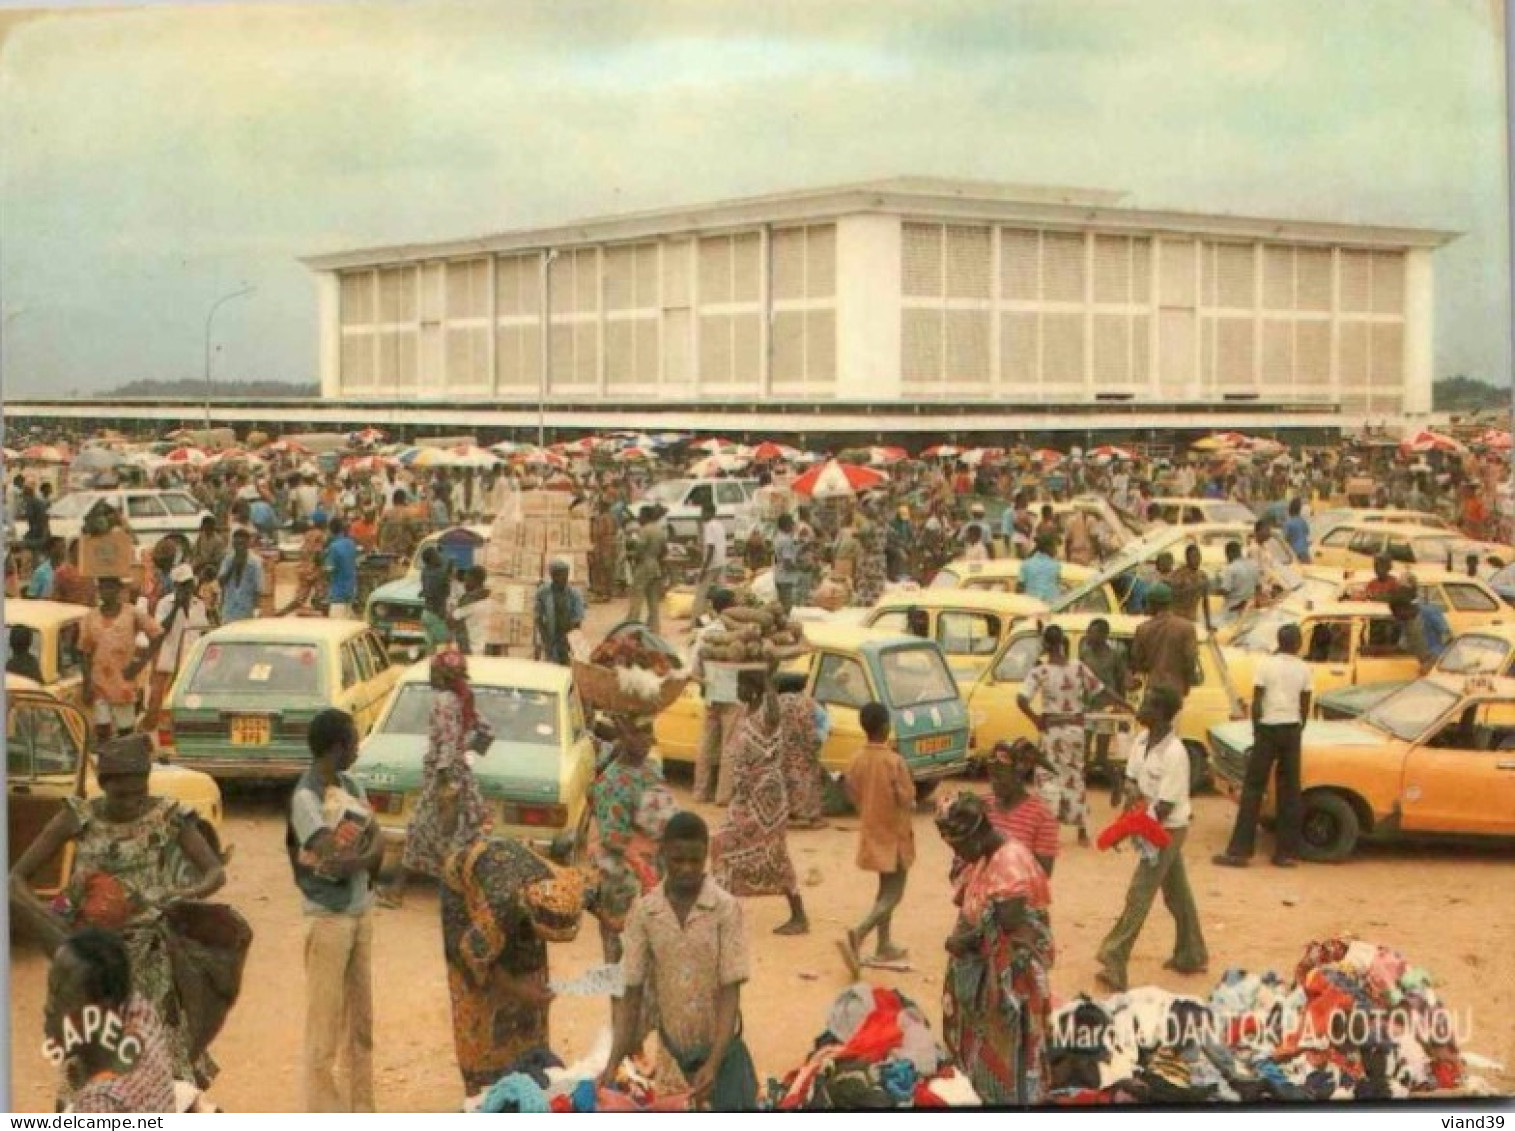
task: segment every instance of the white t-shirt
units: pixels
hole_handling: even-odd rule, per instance
[[[1308,664],[1296,655],[1276,653],[1265,657],[1257,667],[1254,680],[1256,694],[1262,696],[1260,723],[1264,725],[1285,725],[1303,723],[1300,712],[1300,694],[1311,691],[1313,686],[1312,673]]]
[[[172,626],[165,632],[164,640],[155,661],[154,668],[157,673],[172,674],[177,673],[180,657],[211,627],[204,602],[195,596],[190,601],[187,613],[182,612],[174,618]],[[164,623],[173,607],[175,599],[172,593],[159,600],[153,615],[155,621],[160,625]]]
[[[1168,802],[1172,807],[1162,825],[1173,829],[1187,827],[1191,819],[1190,786],[1190,767],[1188,753],[1176,732],[1172,731],[1149,750],[1149,732],[1143,731],[1134,738],[1128,757],[1126,775],[1142,796],[1154,806],[1159,803]]]
[[[710,569],[724,569],[727,563],[727,542],[725,528],[717,517],[704,525],[702,532],[703,547],[714,551],[710,555]]]
[[[989,560],[987,549],[982,542],[969,544],[963,553],[963,560],[971,562],[983,562]]]

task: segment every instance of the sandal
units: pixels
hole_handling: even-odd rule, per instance
[[[1193,967],[1179,965],[1174,959],[1169,959],[1163,965],[1163,969],[1185,976],[1201,975],[1208,973],[1208,964],[1201,964]]]
[[[899,963],[907,961],[909,957],[909,949],[892,945],[886,948],[878,948],[870,961],[880,963]]]
[[[810,930],[808,919],[800,918],[791,919],[774,929],[773,934],[783,936],[795,936],[808,934]]]

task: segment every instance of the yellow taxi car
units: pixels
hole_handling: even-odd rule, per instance
[[[5,619],[7,626],[24,626],[32,630],[31,652],[42,674],[41,685],[46,691],[64,702],[82,708],[82,655],[78,648],[83,619],[89,610],[85,606],[48,600],[14,599],[5,602]]]
[[[571,668],[526,659],[470,657],[469,676],[479,714],[492,725],[496,737],[487,753],[472,758],[473,773],[495,822],[496,833],[550,847],[563,838],[569,838],[569,853],[581,855],[587,845],[590,817],[587,793],[595,775],[595,747]],[[399,678],[376,725],[362,745],[352,774],[363,787],[389,845],[401,847],[420,798],[433,697],[429,660],[409,666]]]
[[[1003,593],[1021,593],[1019,579],[1023,560],[1015,557],[1004,557],[983,561],[954,560],[938,571],[927,588],[948,590],[959,589],[981,590]],[[1063,591],[1067,592],[1088,582],[1097,571],[1092,567],[1063,562],[1061,567],[1060,582]],[[1081,611],[1113,611],[1105,609]]]
[[[1117,614],[1101,617],[1084,614],[1059,614],[1018,622],[966,697],[975,727],[975,757],[985,756],[998,741],[1037,740],[1037,732],[1017,703],[1026,678],[1043,656],[1042,631],[1049,624],[1061,625],[1068,639],[1070,656],[1077,657],[1091,622],[1099,618],[1108,621],[1110,645],[1128,661],[1132,639],[1145,618]],[[1199,626],[1199,669],[1178,721],[1179,734],[1190,753],[1195,782],[1204,781],[1206,740],[1210,727],[1246,713],[1226,667],[1226,658],[1202,625]],[[1128,732],[1133,723],[1125,716],[1109,715],[1088,720],[1093,733]],[[1141,680],[1133,678],[1127,699],[1134,708],[1140,702]]]
[[[1503,602],[1486,581],[1461,572],[1432,567],[1415,567],[1412,572],[1420,600],[1435,606],[1442,611],[1454,633],[1463,633],[1479,628],[1515,624],[1515,611]],[[1303,568],[1304,581],[1301,587],[1288,595],[1283,603],[1302,609],[1343,600],[1364,600],[1366,587],[1376,577],[1371,570],[1344,572],[1326,567],[1307,566]],[[1228,642],[1228,628],[1217,632],[1223,643]]]
[[[102,792],[96,777],[92,729],[81,710],[56,698],[34,681],[8,674],[5,680],[7,736],[8,853],[13,862],[33,842],[69,797],[95,797]],[[172,798],[195,814],[209,843],[219,854],[223,812],[220,788],[209,775],[178,766],[158,764],[151,769],[148,786],[151,795]],[[50,896],[65,887],[72,872],[74,849],[70,843],[39,872],[34,882],[39,895]]]
[[[1018,619],[1047,612],[1044,602],[1022,594],[967,588],[886,593],[872,608],[863,611],[862,623],[869,627],[935,640],[942,650],[955,677],[962,684],[970,683],[979,675]]]
[[[311,761],[305,735],[310,721],[321,709],[338,708],[353,716],[361,739],[372,729],[399,674],[379,636],[363,621],[311,617],[250,619],[217,628],[201,637],[183,663],[164,703],[176,763],[205,770],[217,778],[294,779]]]
[[[827,770],[845,771],[865,743],[858,712],[871,700],[889,708],[896,746],[918,782],[929,782],[967,768],[970,739],[969,714],[941,650],[934,641],[856,625],[818,623],[806,625],[806,637],[814,651],[785,667],[804,670],[807,680],[806,693],[827,709],[831,727],[821,752],[821,762]],[[693,763],[698,755],[706,708],[700,688],[692,683],[679,698],[655,719],[656,747],[666,763]]]
[[[1303,818],[1301,851],[1308,860],[1338,861],[1350,856],[1362,838],[1448,836],[1515,837],[1515,680],[1500,677],[1434,674],[1405,685],[1353,722],[1310,720],[1303,732],[1301,770]],[[1225,791],[1239,796],[1253,742],[1251,721],[1218,725],[1209,731],[1213,765]],[[1263,811],[1274,813],[1275,801],[1270,790]]]
[[[1149,505],[1149,512],[1155,508],[1155,517],[1163,523],[1173,526],[1184,526],[1211,523],[1252,524],[1257,517],[1250,507],[1237,501],[1196,497],[1155,497]]]
[[[1278,630],[1288,623],[1299,626],[1302,641],[1301,656],[1311,668],[1315,696],[1347,686],[1391,680],[1409,680],[1419,675],[1419,661],[1402,643],[1402,626],[1394,618],[1387,603],[1380,601],[1340,601],[1298,610],[1287,603],[1246,613],[1225,631],[1224,655],[1238,690],[1250,696],[1256,666],[1263,657],[1276,651]]]
[[[1321,538],[1312,549],[1312,564],[1352,570],[1370,569],[1377,555],[1387,554],[1396,564],[1454,569],[1463,564],[1469,554],[1484,551],[1503,555],[1506,560],[1512,560],[1510,549],[1472,540],[1459,531],[1422,526],[1377,522],[1352,521],[1343,523]]]
[[[1318,542],[1343,525],[1354,524],[1379,524],[1410,525],[1451,531],[1455,529],[1453,524],[1443,517],[1430,511],[1394,508],[1339,508],[1326,511],[1309,519],[1312,542]]]

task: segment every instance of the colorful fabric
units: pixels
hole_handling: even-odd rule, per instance
[[[887,574],[884,535],[878,523],[868,519],[861,519],[855,528],[858,548],[853,605],[870,608],[881,597]]]
[[[90,1080],[74,1093],[70,1107],[75,1113],[176,1112],[174,1074],[169,1041],[151,1003],[139,993],[133,993],[128,1000],[122,1018],[123,1037],[133,1038],[139,1042],[139,1052],[131,1067],[122,1074],[104,1073]]]
[[[114,616],[108,616],[97,608],[84,616],[79,641],[80,651],[90,657],[89,675],[97,701],[120,705],[135,703],[139,683],[126,678],[125,671],[136,655],[138,634],[145,635],[151,642],[162,634],[161,626],[146,613],[124,604]]]
[[[403,860],[405,869],[434,877],[440,876],[445,857],[472,844],[491,824],[485,801],[466,758],[473,730],[465,726],[463,702],[454,690],[438,690],[433,697],[428,750],[423,761],[423,783],[421,795],[407,831]]]
[[[1029,673],[1023,686],[1026,698],[1040,697],[1040,713],[1049,716],[1077,717],[1077,721],[1046,727],[1042,734],[1042,750],[1053,769],[1038,769],[1036,780],[1038,791],[1061,824],[1082,828],[1087,821],[1087,808],[1084,763],[1086,745],[1082,719],[1086,701],[1102,689],[1102,682],[1083,661],[1071,660],[1059,665],[1048,662],[1040,663]]]
[[[1059,849],[1059,827],[1056,815],[1037,795],[1026,795],[1019,803],[1008,809],[991,800],[987,808],[990,823],[1006,838],[1023,844],[1037,857],[1055,858]]]
[[[547,945],[536,936],[523,899],[523,888],[552,874],[550,866],[517,841],[482,837],[447,857],[442,876],[441,911],[444,947],[452,1009],[454,1044],[466,1091],[471,1095],[496,1083],[527,1051],[548,1044],[548,1009],[524,1005],[513,991],[522,980],[545,986],[548,979]]]
[[[591,787],[589,799],[595,818],[595,837],[590,856],[599,874],[598,907],[601,920],[613,929],[620,929],[635,900],[655,887],[662,877],[658,846],[665,825],[679,806],[655,764],[646,762],[633,766],[618,758],[609,763]]]
[[[712,839],[711,854],[716,881],[736,897],[785,894],[797,891],[798,883],[787,846],[788,804],[782,755],[782,725],[770,730],[762,708],[745,713],[723,755],[731,758],[733,794],[724,820]]]
[[[823,812],[823,772],[819,758],[823,742],[817,722],[817,702],[802,693],[789,693],[778,696],[781,716],[780,740],[782,769],[790,820],[802,823],[818,822]]]

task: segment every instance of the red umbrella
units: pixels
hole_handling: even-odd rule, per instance
[[[986,463],[991,465],[998,462],[1003,456],[1003,449],[997,448],[975,448],[963,452],[959,458],[965,464],[969,466],[976,466]]]
[[[384,442],[387,438],[385,432],[373,427],[368,427],[349,434],[348,438],[350,442],[362,446],[369,446]]]
[[[1112,445],[1101,445],[1091,450],[1088,454],[1091,459],[1106,460],[1133,461],[1135,457],[1134,453],[1128,449]]]
[[[393,459],[380,455],[369,455],[358,457],[349,457],[343,464],[345,470],[357,473],[371,472],[398,465]]]
[[[1482,434],[1476,442],[1479,446],[1496,451],[1509,451],[1512,447],[1512,435],[1510,431],[1491,428]]]
[[[260,450],[260,454],[273,455],[284,455],[288,454],[297,455],[310,454],[310,450],[292,440],[280,439],[267,444]]]
[[[1432,452],[1442,452],[1456,454],[1465,454],[1467,450],[1465,446],[1453,438],[1428,430],[1422,430],[1400,442],[1400,450],[1402,454],[1420,454]]]
[[[887,481],[889,475],[876,469],[841,463],[833,459],[813,467],[797,478],[792,485],[792,490],[799,494],[820,498],[844,496],[871,489]]]
[[[164,458],[169,462],[176,463],[199,464],[207,461],[207,453],[198,447],[182,446],[169,451]]]
[[[867,448],[870,466],[888,466],[902,461],[908,458],[908,453],[905,449],[894,446],[878,446]]]
[[[23,461],[50,463],[65,463],[69,461],[69,454],[66,448],[58,445],[33,445],[24,449],[20,454]]]
[[[1043,448],[1032,453],[1031,459],[1035,462],[1052,465],[1062,462],[1066,457],[1063,453],[1054,449]]]
[[[923,458],[933,458],[946,459],[955,458],[962,454],[961,448],[948,444],[938,444],[927,448],[921,453]]]
[[[791,461],[799,457],[802,453],[797,449],[770,441],[758,444],[752,451],[752,460],[757,463],[765,463],[777,461]]]
[[[546,450],[535,450],[516,457],[518,461],[530,466],[542,466],[562,469],[568,467],[568,460],[558,453]]]

